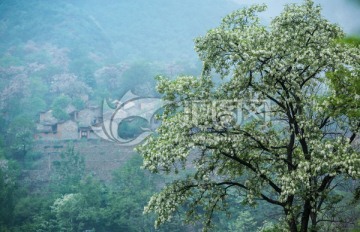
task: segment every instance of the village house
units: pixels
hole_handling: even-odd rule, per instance
[[[41,112],[39,116],[39,121],[36,126],[37,126],[37,131],[35,139],[40,140],[67,140],[90,139],[99,139],[94,133],[91,127],[102,122],[102,116],[100,107],[96,106],[88,106],[87,108],[80,110],[76,110],[74,106],[69,105],[64,111],[69,115],[69,120],[59,120],[54,117],[51,110],[45,112]]]
[[[72,105],[67,106],[64,111],[68,116],[68,120],[60,120],[54,117],[52,110],[40,113],[37,125],[37,131],[35,139],[49,141],[68,140],[91,139],[107,139],[110,135],[115,137],[111,139],[118,139],[118,134],[112,135],[110,132],[114,123],[119,125],[124,119],[135,117],[140,117],[146,120],[156,128],[157,124],[153,122],[153,117],[156,111],[161,108],[163,104],[160,99],[150,98],[132,98],[136,95],[127,94],[127,101],[124,100],[121,102],[117,100],[113,101],[109,107],[108,102],[101,107],[97,105],[92,105],[88,104],[86,108],[78,110]]]

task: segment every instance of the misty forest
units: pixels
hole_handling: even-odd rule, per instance
[[[282,0],[278,1],[222,0],[171,1],[167,0],[75,0],[0,0],[0,232],[133,232],[137,231],[190,232],[200,231],[253,232],[360,231],[360,20],[360,0]]]

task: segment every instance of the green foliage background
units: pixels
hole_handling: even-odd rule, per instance
[[[142,159],[136,154],[124,166],[114,172],[111,183],[103,183],[84,171],[84,161],[80,156],[81,151],[76,151],[72,148],[65,150],[61,159],[53,165],[57,167],[52,177],[52,182],[45,186],[41,187],[41,191],[34,191],[34,187],[24,183],[24,170],[30,169],[42,155],[31,150],[35,143],[33,137],[40,112],[52,110],[55,117],[60,120],[68,120],[69,116],[64,109],[70,105],[82,110],[90,101],[98,104],[105,98],[118,99],[129,90],[140,96],[156,96],[154,76],[162,74],[172,77],[181,74],[200,75],[201,66],[193,49],[193,38],[204,34],[209,29],[219,24],[221,18],[234,9],[235,5],[230,1],[215,0],[179,1],[156,0],[148,1],[123,1],[111,0],[104,2],[93,0],[65,1],[21,0],[6,0],[0,2],[0,204],[0,231],[55,231],[82,231],[86,229],[98,231],[155,231],[153,224],[156,215],[143,215],[143,209],[150,197],[170,180],[158,175],[153,176],[141,169]],[[258,209],[243,206],[238,202],[232,202],[231,219],[222,214],[216,215],[216,231],[254,231],[261,227],[277,228],[278,215],[271,214],[277,210],[260,205]],[[90,87],[93,92],[89,93],[89,100],[84,100],[79,96],[71,96],[64,93],[53,93],[53,76],[61,74],[73,74],[80,83]],[[341,108],[342,101],[352,102],[355,110],[359,103],[351,98],[349,92],[359,90],[358,78],[349,86],[343,86],[340,77],[345,73],[328,73],[329,80],[339,94],[332,101],[339,111],[358,115],[358,111]],[[185,226],[182,222],[182,218],[178,217],[172,222],[167,223],[157,231],[192,231],[200,229],[200,225]],[[141,132],[141,127],[147,127],[146,123],[139,119],[123,124],[124,138],[130,138]],[[345,42],[357,46],[360,40],[356,37],[349,37]],[[103,68],[108,68],[115,72],[99,72]],[[348,200],[349,196],[346,192],[338,193]]]

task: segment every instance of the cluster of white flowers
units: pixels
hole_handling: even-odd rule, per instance
[[[327,101],[320,101],[322,93],[325,97],[334,93],[327,87],[324,76],[326,72],[343,69],[351,73],[359,69],[360,50],[335,41],[345,35],[338,26],[330,23],[321,16],[319,7],[314,5],[312,0],[306,0],[303,5],[288,5],[282,14],[274,19],[269,28],[261,25],[256,13],[265,10],[265,6],[256,6],[234,12],[225,18],[221,25],[196,40],[196,49],[204,63],[204,74],[198,78],[186,76],[171,80],[159,76],[158,91],[164,95],[164,99],[173,102],[165,107],[165,111],[161,117],[162,123],[157,132],[138,148],[144,159],[144,167],[153,172],[164,170],[168,172],[177,168],[177,164],[193,160],[194,175],[189,177],[191,181],[175,182],[151,199],[145,211],[155,211],[158,215],[157,224],[170,219],[177,207],[194,194],[204,191],[212,191],[218,197],[220,187],[214,188],[216,182],[226,181],[230,186],[238,188],[246,194],[245,202],[252,204],[257,197],[264,197],[266,193],[275,202],[289,209],[297,209],[301,206],[287,200],[289,196],[299,196],[299,199],[310,199],[316,205],[317,190],[326,195],[326,188],[322,188],[333,176],[346,175],[356,178],[360,177],[360,155],[358,150],[349,143],[349,121],[340,116],[332,117]],[[240,125],[234,118],[235,105],[231,106],[230,101],[252,102],[255,98],[260,102],[271,101],[271,121],[261,123],[255,119]],[[209,74],[214,70],[224,79],[220,83],[212,79]],[[249,105],[247,109],[256,111],[259,104]],[[187,186],[199,191],[178,191]],[[210,189],[209,182],[215,182]],[[196,157],[189,159],[190,154]]]
[[[158,215],[158,217],[155,223],[155,225],[157,228],[160,224],[165,222],[171,220],[172,216],[172,213],[174,213],[178,206],[185,200],[186,200],[187,194],[182,192],[177,192],[174,184],[166,188],[160,193],[153,196],[151,198],[148,204],[144,209],[144,213],[147,213],[151,211],[155,211]]]
[[[70,193],[72,194],[66,194],[59,198],[57,198],[51,207],[51,209],[54,213],[58,214],[64,212],[62,211],[67,211],[73,209],[71,208],[76,207],[77,202],[80,200],[81,196],[81,194],[76,194]]]

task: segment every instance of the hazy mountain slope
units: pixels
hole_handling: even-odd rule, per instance
[[[112,1],[86,0],[74,1],[7,0],[0,3],[0,48],[3,53],[10,48],[31,40],[37,43],[51,43],[57,46],[68,48],[73,56],[87,56],[90,52],[109,59],[122,60],[167,60],[196,59],[193,50],[193,42],[194,37],[204,34],[207,30],[216,25],[222,17],[237,7],[229,1],[216,0],[178,1],[158,0]]]

